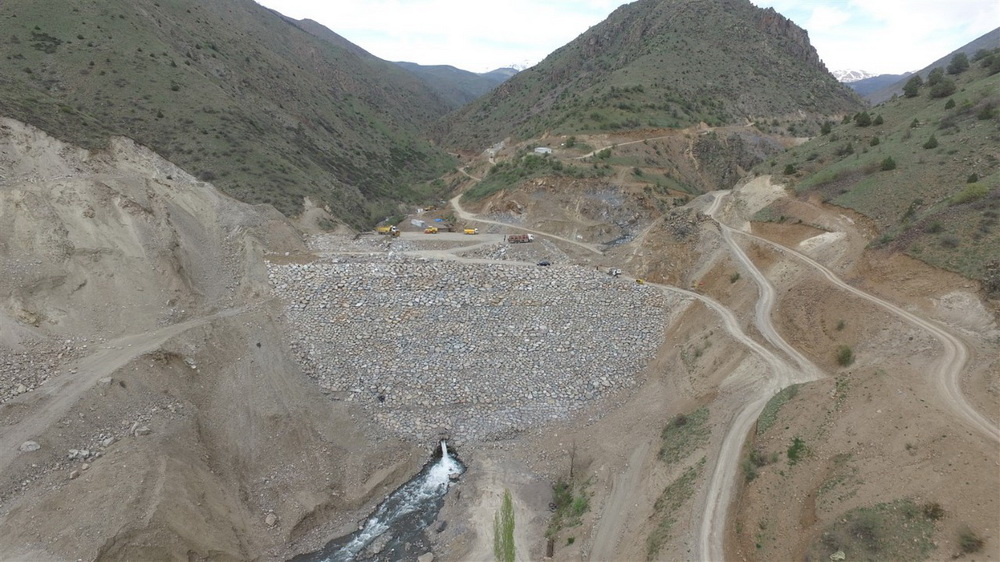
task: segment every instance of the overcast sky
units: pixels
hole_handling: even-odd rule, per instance
[[[617,0],[507,0],[503,1],[461,0],[257,0],[262,4],[296,19],[313,19],[381,59],[431,65],[446,64],[477,73],[513,65],[532,65],[602,20],[625,1]],[[809,32],[810,40],[829,70],[854,70],[898,74],[919,69],[1000,25],[1000,0],[751,0],[756,5],[775,9]]]

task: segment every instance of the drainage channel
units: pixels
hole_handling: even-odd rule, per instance
[[[393,492],[382,502],[359,530],[349,535],[331,540],[324,548],[316,552],[296,556],[289,562],[376,562],[412,559],[430,550],[424,531],[436,518],[444,502],[450,483],[455,480],[465,471],[465,467],[447,448],[446,441],[441,441],[441,447],[416,476]]]

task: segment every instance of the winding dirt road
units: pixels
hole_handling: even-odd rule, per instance
[[[758,352],[763,357],[770,355],[771,378],[764,383],[741,389],[745,394],[745,404],[733,416],[709,480],[706,502],[701,523],[695,558],[703,560],[724,560],[725,527],[734,487],[737,480],[740,454],[746,437],[771,397],[782,389],[790,385],[815,380],[823,376],[822,371],[782,338],[771,321],[771,314],[776,301],[774,287],[732,238],[732,229],[715,217],[727,192],[716,192],[706,212],[718,225],[724,241],[732,254],[753,279],[760,294],[755,306],[754,324],[767,341],[783,352],[799,366],[795,369],[769,351],[754,343],[763,350]]]
[[[52,425],[62,419],[84,394],[102,378],[109,376],[135,358],[157,349],[171,338],[197,326],[204,325],[216,319],[233,316],[245,311],[244,306],[193,319],[140,334],[126,336],[103,344],[100,349],[66,367],[67,372],[28,394],[18,404],[31,404],[30,408],[24,409],[28,414],[10,425],[0,427],[0,473],[4,473],[17,456],[24,453],[19,450],[20,445],[27,440],[36,440]]]
[[[968,359],[968,351],[964,343],[934,321],[922,319],[896,305],[849,285],[827,268],[804,254],[781,245],[745,232],[735,231],[741,235],[775,249],[784,254],[795,258],[817,270],[833,285],[856,296],[864,299],[899,317],[908,323],[929,333],[941,343],[944,351],[931,372],[947,404],[966,425],[994,441],[1000,442],[1000,429],[969,404],[961,390],[960,385],[961,374]]]

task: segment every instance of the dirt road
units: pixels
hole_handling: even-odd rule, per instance
[[[935,322],[923,319],[889,302],[847,284],[826,267],[809,257],[794,250],[748,233],[740,232],[739,234],[769,246],[786,255],[791,256],[816,269],[832,284],[841,289],[866,300],[901,318],[912,325],[928,332],[942,344],[943,353],[931,372],[947,404],[960,419],[973,429],[994,441],[1000,442],[1000,429],[971,406],[960,389],[960,378],[968,358],[968,351],[964,343]]]
[[[31,406],[24,409],[29,414],[10,425],[2,428],[0,435],[0,473],[4,472],[21,452],[18,447],[27,440],[35,440],[49,427],[61,419],[99,379],[109,376],[135,358],[158,348],[168,340],[192,328],[206,324],[215,319],[232,316],[243,312],[246,308],[232,308],[210,315],[197,318],[148,332],[127,336],[102,344],[101,349],[67,366],[66,373],[25,396],[23,403]]]
[[[465,220],[497,225],[562,241],[582,248],[599,255],[603,255],[602,249],[597,245],[585,243],[544,232],[535,230],[506,223],[482,218],[475,214],[468,212],[462,208],[459,201],[461,194],[449,200],[456,213],[461,219]]]
[[[755,342],[764,351],[757,351],[769,362],[771,375],[766,384],[748,385],[743,388],[745,405],[737,410],[731,421],[709,480],[706,501],[700,528],[695,558],[706,560],[724,560],[724,545],[725,527],[739,465],[739,458],[746,437],[769,400],[773,395],[789,385],[814,380],[822,376],[822,372],[778,334],[771,320],[771,314],[776,300],[774,288],[763,274],[734,241],[731,234],[732,230],[715,216],[728,192],[716,192],[706,212],[718,224],[725,243],[731,253],[755,281],[760,293],[755,306],[755,325],[769,343],[782,351],[798,365],[797,370]]]

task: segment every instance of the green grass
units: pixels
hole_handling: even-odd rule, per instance
[[[861,128],[852,123],[832,125],[828,134],[821,135],[754,169],[760,173],[771,173],[779,181],[786,181],[801,193],[813,193],[837,205],[850,208],[870,217],[880,230],[875,245],[907,253],[930,264],[980,280],[1000,240],[1000,229],[987,213],[1000,211],[1000,159],[993,148],[1000,117],[988,108],[1000,106],[1000,73],[990,76],[986,70],[975,64],[956,78],[958,89],[952,97],[955,105],[947,110],[942,99],[932,99],[923,90],[918,97],[889,100],[872,111],[884,117],[883,125]],[[793,178],[780,173],[789,163],[799,170]],[[891,158],[896,168],[883,172],[882,163]],[[932,136],[938,144],[930,148],[923,148]],[[931,231],[930,224],[939,224],[937,231]],[[758,216],[769,216],[766,208]],[[880,141],[872,146],[873,137]]]
[[[494,533],[494,538],[493,547],[494,557],[497,562],[514,562],[516,558],[516,552],[514,540],[514,534],[515,518],[512,505],[511,495],[509,490],[505,490],[499,510],[495,514],[493,527]]]
[[[807,558],[814,560],[830,560],[829,556],[843,550],[848,561],[871,562],[887,560],[910,561],[925,560],[934,549],[933,536],[935,529],[935,520],[909,498],[881,504],[853,509],[834,519],[834,523],[825,528],[808,550]]]
[[[756,434],[761,435],[774,425],[781,407],[797,395],[800,385],[790,385],[779,392],[768,401],[758,418],[756,426]]]
[[[588,489],[589,481],[579,484],[573,481],[559,478],[553,486],[553,502],[556,506],[545,533],[546,538],[553,538],[564,529],[580,525],[584,514],[590,509]]]
[[[709,412],[708,408],[703,407],[690,414],[686,415],[679,415],[672,419],[664,428],[661,433],[662,443],[658,458],[668,463],[676,463],[688,457],[708,442],[712,430],[708,426]]]
[[[664,489],[654,504],[654,510],[652,518],[657,523],[647,540],[647,559],[651,560],[655,558],[664,544],[670,539],[672,527],[676,521],[678,512],[685,503],[690,499],[694,492],[695,483],[704,466],[706,460],[703,456],[698,463],[688,468],[675,480]]]

